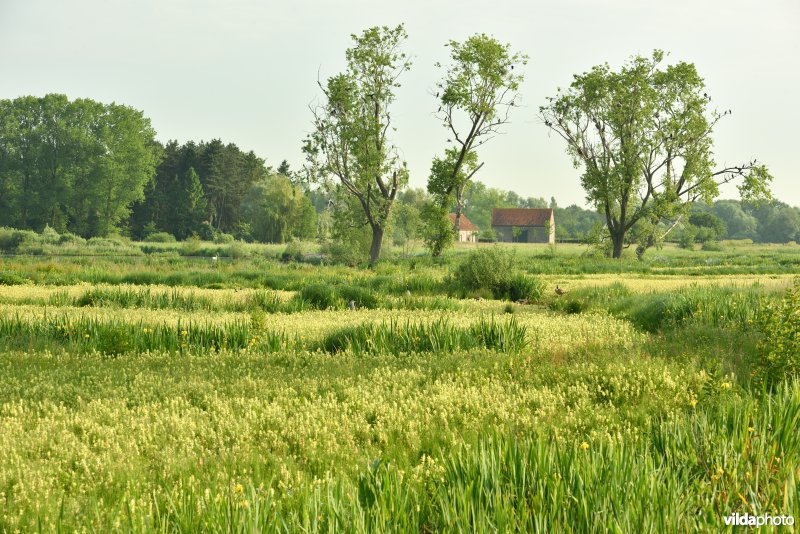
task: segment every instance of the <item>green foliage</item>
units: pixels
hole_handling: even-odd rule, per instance
[[[326,284],[311,284],[302,288],[299,293],[299,297],[313,308],[322,310],[329,309],[344,309],[346,303],[342,297],[338,294],[334,285]]]
[[[483,34],[475,34],[463,42],[451,41],[447,45],[451,51],[451,64],[447,67],[444,77],[437,85],[439,102],[438,117],[453,139],[448,139],[449,147],[445,149],[444,157],[435,157],[432,164],[427,188],[440,208],[449,211],[451,204],[455,204],[455,212],[460,215],[464,209],[464,193],[474,175],[483,166],[478,161],[477,148],[493,137],[508,120],[510,109],[517,104],[517,92],[524,77],[519,68],[527,63],[527,56],[520,53],[512,53],[508,44],[502,44],[494,38]],[[439,245],[430,247],[434,256],[440,255],[444,247]],[[445,236],[440,234],[439,241],[445,240]],[[464,130],[458,129],[463,120]]]
[[[725,250],[722,245],[719,241],[713,240],[709,240],[704,242],[702,246],[702,250],[706,251],[715,252],[721,252]]]
[[[455,229],[448,215],[449,210],[433,203],[427,203],[423,208],[421,212],[422,224],[422,236],[426,247],[431,253],[433,257],[438,257],[448,248],[454,244],[456,237]]]
[[[144,241],[154,243],[173,243],[177,241],[174,236],[166,232],[153,232],[145,237]]]
[[[514,273],[515,259],[513,251],[494,246],[490,248],[483,248],[470,252],[450,274],[457,285],[467,291],[487,289],[497,296],[504,295],[507,291]]]
[[[766,384],[773,386],[784,380],[800,376],[800,279],[797,279],[792,287],[788,289],[782,299],[778,302],[768,306],[760,323],[764,336],[759,346],[759,359],[757,365],[757,379]]]
[[[301,242],[297,241],[290,241],[286,246],[284,250],[281,254],[281,261],[286,262],[292,261],[299,262],[303,260],[304,255],[304,251]]]
[[[691,225],[685,225],[681,233],[679,238],[678,245],[682,248],[688,250],[694,250],[695,243],[697,234],[697,228]]]
[[[320,347],[327,352],[333,353],[346,351],[356,354],[372,353],[393,354],[430,352],[437,353],[450,353],[460,350],[486,348],[512,354],[522,351],[529,346],[526,336],[526,329],[512,317],[510,321],[481,320],[466,328],[453,326],[445,318],[431,323],[417,323],[409,322],[402,324],[395,322],[376,324],[367,324],[340,330],[329,335],[320,343]]]
[[[328,79],[323,88],[326,103],[314,110],[314,131],[305,139],[303,148],[312,172],[312,178],[325,184],[336,200],[333,207],[343,219],[339,226],[354,227],[369,226],[371,233],[369,252],[370,265],[376,263],[380,257],[382,244],[396,196],[408,181],[408,170],[388,136],[392,129],[390,108],[395,99],[395,91],[400,85],[398,81],[401,74],[409,69],[411,64],[401,47],[408,36],[402,24],[394,28],[372,27],[353,37],[354,45],[346,51],[347,71]],[[332,175],[339,182],[335,186],[328,181]]]
[[[540,279],[520,273],[518,273],[511,278],[508,287],[508,298],[513,301],[525,300],[530,303],[539,302],[543,296],[545,285]]]
[[[184,241],[181,245],[181,255],[186,256],[194,256],[198,254],[201,248],[202,244],[198,238],[194,237],[190,237]]]
[[[142,199],[145,185],[153,176],[160,154],[150,122],[140,111],[118,104],[105,104],[86,99],[69,100],[65,95],[50,94],[43,97],[26,96],[11,100],[0,100],[0,116],[7,120],[0,121],[0,160],[4,161],[0,169],[0,196],[4,197],[0,206],[0,224],[37,230],[48,226],[59,231],[69,230],[82,235],[107,235],[129,216],[131,203]]]
[[[612,256],[619,259],[628,239],[627,235],[637,225],[643,225],[635,239],[639,245],[639,255],[659,242],[659,222],[685,214],[694,201],[710,202],[719,193],[719,184],[741,177],[740,192],[744,198],[768,198],[771,177],[764,166],[753,161],[746,164],[714,171],[712,130],[723,115],[708,109],[709,98],[705,92],[704,82],[692,64],[682,62],[661,68],[665,53],[656,49],[651,57],[635,56],[618,71],[612,71],[607,64],[595,66],[590,71],[576,76],[567,91],[560,91],[539,109],[544,122],[567,142],[567,149],[576,167],[583,166],[582,184],[589,200],[605,217],[610,239],[613,243]]]
[[[274,243],[283,243],[293,239],[313,238],[316,230],[316,213],[310,199],[303,190],[293,185],[287,177],[280,174],[271,174],[265,179],[253,185],[242,205],[243,218],[252,226],[251,236],[255,241]]]

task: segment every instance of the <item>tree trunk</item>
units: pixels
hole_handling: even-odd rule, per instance
[[[376,264],[380,257],[380,255],[384,233],[384,228],[373,224],[372,229],[372,241],[370,251],[370,257],[369,264],[372,265]]]
[[[620,231],[612,232],[611,235],[613,247],[612,253],[612,257],[616,259],[621,258],[624,242],[624,230]]]

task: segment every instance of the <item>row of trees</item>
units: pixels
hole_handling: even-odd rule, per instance
[[[167,232],[180,240],[195,234],[208,240],[219,234],[230,234],[239,238],[270,242],[284,242],[294,237],[301,238],[315,236],[315,211],[308,196],[290,181],[288,163],[274,171],[251,151],[245,153],[232,143],[226,144],[216,139],[209,142],[179,144],[175,141],[168,142],[163,151],[163,158],[153,178],[145,187],[143,198],[133,205],[129,228],[133,237],[142,238],[156,231]]]
[[[88,99],[69,101],[65,95],[52,94],[42,97],[27,96],[11,100],[0,100],[0,226],[41,229],[46,225],[61,231],[69,231],[83,235],[105,235],[129,215],[132,203],[142,198],[144,186],[152,177],[161,152],[149,120],[139,111],[123,105],[99,103]]]
[[[757,242],[774,243],[785,243],[793,241],[800,241],[800,208],[790,206],[780,201],[765,203],[744,202],[736,200],[718,200],[711,205],[699,203],[692,206],[689,216],[680,230],[680,241],[689,244],[693,241],[702,242],[719,239],[750,239]]]
[[[65,95],[52,94],[42,97],[27,96],[11,100],[0,100],[0,226],[39,230],[49,227],[61,233],[69,232],[86,237],[101,236],[123,230],[135,238],[143,238],[155,232],[166,232],[179,239],[195,235],[210,239],[219,234],[232,234],[241,238],[276,242],[316,236],[316,214],[308,196],[290,181],[286,164],[276,172],[252,152],[243,152],[234,144],[225,144],[217,139],[208,142],[179,144],[176,140],[163,145],[155,140],[155,132],[142,112],[118,104],[104,104],[87,99],[69,100]]]
[[[519,90],[527,57],[485,34],[474,35],[462,42],[449,41],[450,57],[435,88],[436,116],[448,134],[441,154],[433,158],[426,191],[405,191],[409,172],[392,137],[395,128],[391,113],[401,76],[412,67],[403,47],[407,35],[403,26],[370,28],[353,37],[353,46],[345,51],[346,70],[318,83],[324,101],[313,109],[313,131],[302,143],[307,162],[302,173],[292,176],[286,164],[275,172],[254,154],[217,140],[199,144],[157,143],[148,119],[130,107],[52,95],[0,101],[0,225],[39,229],[47,226],[88,236],[124,228],[137,238],[162,230],[178,237],[228,235],[271,242],[328,233],[347,247],[368,252],[371,264],[378,260],[385,235],[394,228],[422,238],[436,256],[453,242],[454,228],[447,215],[454,210],[456,231],[463,213],[488,232],[490,208],[503,206],[544,207],[549,203],[486,188],[474,180],[483,167],[478,149],[500,132],[519,103]],[[749,209],[739,205],[744,214],[755,219],[769,193],[770,173],[755,160],[718,168],[713,157],[713,130],[718,121],[731,113],[713,110],[702,79],[690,62],[664,66],[664,52],[656,51],[649,57],[636,56],[616,71],[603,64],[579,75],[538,110],[543,124],[564,140],[595,213],[574,206],[557,213],[558,237],[577,237],[600,217],[604,228],[593,236],[616,257],[633,244],[640,255],[676,230],[699,231],[704,220],[694,207],[703,202],[710,205],[722,184],[736,180]],[[780,206],[758,220],[757,240],[791,235],[794,210]],[[732,221],[725,231],[737,236],[747,235]]]
[[[705,86],[693,64],[683,62],[664,66],[665,53],[657,50],[650,57],[636,56],[616,72],[605,63],[575,77],[571,85],[539,107],[541,122],[563,139],[576,167],[582,169],[581,181],[590,203],[602,214],[605,225],[597,241],[609,241],[611,255],[617,259],[633,243],[639,256],[685,224],[691,207],[698,202],[710,203],[719,193],[720,185],[738,180],[742,198],[749,201],[770,199],[768,168],[754,160],[720,168],[714,162],[712,133],[717,123],[731,112],[712,110]],[[324,104],[314,109],[314,132],[304,141],[311,179],[325,185],[336,198],[343,228],[371,227],[370,262],[377,261],[391,209],[408,175],[387,135],[393,130],[390,111],[401,74],[411,67],[401,47],[407,36],[402,24],[396,28],[374,27],[353,38],[354,46],[346,51],[348,69],[320,84],[325,98]],[[472,177],[483,167],[477,149],[497,134],[518,102],[518,92],[527,56],[481,33],[462,42],[450,41],[451,58],[437,87],[438,109],[436,113],[449,134],[443,155],[433,159],[427,188],[434,201],[420,214],[426,221],[425,239],[436,256],[454,239],[447,213],[454,211],[457,231]]]

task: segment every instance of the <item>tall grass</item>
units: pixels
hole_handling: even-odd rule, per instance
[[[456,327],[444,319],[429,323],[408,321],[402,324],[394,321],[379,324],[367,323],[334,331],[320,341],[304,341],[302,336],[269,329],[266,317],[255,314],[252,320],[220,324],[181,323],[177,325],[133,323],[120,319],[106,320],[90,317],[70,317],[55,315],[32,319],[18,317],[0,317],[0,346],[12,348],[50,348],[58,346],[70,351],[82,353],[95,351],[108,354],[136,353],[159,350],[171,352],[248,349],[265,352],[307,350],[331,353],[346,352],[357,354],[394,354],[420,352],[452,353],[457,351],[482,348],[508,353],[518,353],[530,346],[525,326],[520,324],[512,317],[510,321],[482,320],[467,327]]]
[[[445,319],[440,319],[431,323],[395,322],[376,324],[366,324],[340,330],[329,335],[320,343],[320,348],[331,353],[347,351],[359,354],[373,352],[395,354],[417,352],[434,352],[438,353],[483,348],[509,353],[517,353],[529,346],[525,326],[520,324],[513,318],[508,321],[498,321],[493,318],[489,320],[483,319],[467,327],[457,327],[451,324]]]
[[[647,436],[565,443],[540,435],[523,438],[494,433],[473,444],[465,444],[431,462],[421,474],[405,472],[378,458],[354,480],[331,475],[314,483],[291,488],[275,487],[269,480],[231,487],[224,495],[205,493],[188,485],[178,485],[149,508],[121,512],[135,532],[235,531],[320,532],[640,532],[644,533],[725,531],[724,517],[733,513],[799,515],[800,497],[798,490],[800,448],[795,429],[800,420],[800,383],[795,382],[764,398],[691,409],[684,418],[655,422]]]
[[[767,302],[778,297],[757,285],[745,287],[692,286],[667,293],[659,292],[633,295],[623,284],[614,284],[604,287],[593,287],[578,289],[561,298],[550,301],[550,309],[571,313],[579,313],[592,310],[604,310],[629,320],[642,330],[653,332],[667,328],[675,328],[688,324],[718,328],[730,328],[747,329],[761,321]]]

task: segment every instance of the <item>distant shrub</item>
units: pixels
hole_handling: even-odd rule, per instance
[[[479,249],[470,253],[455,269],[452,273],[453,279],[458,286],[467,291],[474,291],[482,289],[489,289],[496,298],[500,298],[508,292],[514,272],[515,257],[512,251],[505,250],[495,246],[495,247]]]
[[[497,236],[496,232],[492,229],[487,229],[480,232],[478,236],[478,241],[481,242],[492,242],[492,243],[497,241]]]
[[[37,245],[41,243],[40,236],[34,232],[29,230],[18,230],[10,228],[0,228],[0,250],[8,253],[19,252],[19,248],[24,245]]]
[[[796,246],[797,244],[797,242],[793,240],[790,241],[785,244],[788,246]]]
[[[693,250],[696,239],[696,229],[690,226],[686,226],[681,234],[678,242],[678,246],[683,249]]]
[[[59,233],[48,225],[42,230],[41,235],[41,242],[48,244],[57,244],[60,239]]]
[[[718,241],[709,240],[704,242],[702,246],[702,250],[705,251],[721,252],[724,250],[720,242]]]
[[[0,285],[12,286],[15,285],[24,285],[30,282],[29,280],[21,277],[13,273],[0,272]]]
[[[8,228],[0,227],[0,251],[11,252],[16,249],[19,243],[15,230]]]
[[[342,264],[350,266],[355,266],[365,262],[366,257],[362,250],[357,246],[336,242],[329,242],[322,246],[322,253],[330,259],[333,263]]]
[[[759,345],[759,359],[756,366],[756,373],[757,379],[769,385],[774,385],[784,380],[800,376],[800,279],[796,279],[792,287],[788,289],[780,301],[767,307],[760,325],[764,335]]]
[[[101,248],[122,248],[126,246],[126,244],[122,238],[118,236],[114,236],[112,237],[92,237],[87,241],[88,245],[95,247]]]
[[[155,232],[148,235],[144,240],[145,242],[156,243],[172,243],[176,242],[175,237],[171,234],[167,232]]]
[[[229,244],[225,250],[225,255],[233,259],[239,259],[243,258],[247,256],[247,250],[244,243],[240,241],[234,241]]]
[[[182,243],[181,248],[181,255],[186,256],[192,256],[196,255],[200,251],[201,245],[201,241],[196,237],[192,236],[187,239]]]
[[[217,232],[214,236],[214,243],[219,244],[227,244],[232,243],[236,241],[235,237],[231,234],[226,233],[222,232]]]
[[[62,234],[61,233],[58,243],[62,245],[72,244],[73,245],[85,245],[87,241],[82,237],[75,234],[68,232],[66,232]]]
[[[303,260],[304,251],[301,243],[297,241],[292,241],[287,244],[285,248],[280,257],[282,262],[288,262],[292,261],[299,262]]]

